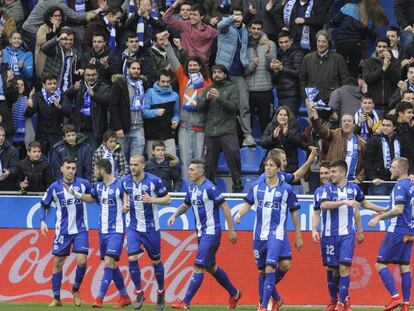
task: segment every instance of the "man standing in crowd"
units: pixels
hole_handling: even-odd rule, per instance
[[[19,153],[17,149],[11,145],[11,144],[6,138],[6,134],[4,128],[0,126],[0,190],[3,191],[9,190],[13,190],[13,191],[17,189],[17,168],[19,160]]]

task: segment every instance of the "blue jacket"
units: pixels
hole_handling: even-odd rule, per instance
[[[219,29],[218,44],[216,59],[216,64],[220,64],[224,65],[228,69],[230,69],[236,52],[237,47],[237,43],[239,39],[239,29],[235,25],[233,16],[224,17],[218,24],[217,27],[218,31]],[[241,40],[240,59],[245,69],[249,67],[249,61],[247,53],[248,41],[248,33],[247,29],[243,25],[241,33]]]
[[[179,102],[179,97],[177,93],[173,91],[171,87],[167,88],[161,88],[156,81],[152,87],[145,93],[143,114],[145,134],[146,139],[151,140],[166,140],[175,137],[175,131],[171,127],[173,120],[178,124],[180,120],[179,111],[180,111]],[[164,115],[160,116],[158,115],[158,109],[165,109]]]
[[[24,61],[24,65],[23,69],[20,69],[20,75],[27,80],[28,80],[32,79],[33,73],[33,56],[32,52],[28,51],[26,51],[22,48],[18,48],[17,50],[17,54],[16,56],[18,61]],[[10,47],[12,46],[8,46],[2,50],[3,52],[3,63],[10,63],[11,58],[13,53],[14,53],[14,48]]]

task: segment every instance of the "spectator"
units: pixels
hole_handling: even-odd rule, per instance
[[[61,30],[64,24],[65,18],[63,10],[56,6],[52,6],[47,9],[44,13],[43,19],[44,23],[39,28],[36,34],[35,57],[35,63],[36,75],[40,80],[44,69],[44,67],[47,55],[41,50],[45,43],[55,37],[58,38],[60,35]]]
[[[398,81],[397,86],[398,87],[390,99],[390,107],[393,108],[401,101],[402,95],[405,91],[410,90],[412,93],[414,90],[414,62],[413,64],[409,64],[407,70],[407,79],[403,81],[402,80]]]
[[[307,106],[310,116],[310,120],[314,131],[321,138],[330,143],[326,154],[321,156],[321,160],[326,161],[331,161],[342,160],[346,161],[348,166],[347,179],[354,182],[361,183],[365,178],[365,174],[363,168],[364,155],[366,142],[360,137],[354,133],[354,116],[352,115],[346,114],[342,116],[340,128],[332,130],[324,127],[318,115],[313,103],[307,100]]]
[[[401,101],[408,102],[412,104],[414,108],[414,91],[408,90],[407,90],[403,92]]]
[[[200,112],[206,112],[205,145],[206,150],[207,176],[209,180],[215,181],[217,167],[220,151],[223,150],[224,155],[230,170],[233,184],[232,186],[233,192],[241,192],[241,168],[240,151],[236,131],[236,125],[237,105],[239,101],[239,95],[238,88],[235,84],[228,80],[228,71],[224,65],[219,64],[212,67],[212,74],[213,84],[205,89],[198,99],[198,108]]]
[[[173,18],[178,20],[187,21],[189,20],[192,3],[185,1],[186,2],[182,2],[180,6],[179,4],[179,14],[177,14],[173,15]],[[174,27],[169,25],[167,27],[168,32],[172,34],[173,37],[180,37],[180,31]],[[163,13],[162,16],[164,15]]]
[[[157,73],[157,80],[152,87],[145,93],[143,114],[146,142],[146,152],[149,157],[152,153],[152,144],[157,140],[161,141],[165,144],[167,152],[176,156],[175,131],[179,124],[180,119],[179,112],[179,95],[171,89],[171,73],[166,70],[162,70]]]
[[[363,59],[368,45],[368,38],[375,40],[377,36],[375,28],[380,28],[388,25],[388,20],[383,9],[377,0],[372,1],[368,0],[358,0],[360,1],[345,4],[331,21],[331,24],[337,28],[335,34],[335,43],[338,53],[342,55],[346,61],[351,76],[356,78],[358,73],[358,69],[361,59]]]
[[[41,49],[47,55],[43,73],[54,73],[57,77],[58,87],[63,91],[65,91],[71,87],[75,80],[75,75],[79,75],[83,73],[83,69],[78,69],[80,64],[80,57],[77,51],[73,48],[74,38],[74,32],[68,27],[63,27],[59,37],[54,37],[46,42]]]
[[[46,159],[47,158],[42,158],[41,144],[36,141],[28,144],[27,157],[19,162],[17,166],[17,178],[19,189],[23,191],[34,192],[45,192],[49,185],[55,181],[52,168]]]
[[[10,34],[10,45],[3,49],[3,63],[8,64],[10,70],[12,70],[15,76],[22,76],[27,82],[31,81],[33,74],[33,56],[32,52],[25,50],[22,45],[22,37],[20,33],[15,31]]]
[[[331,94],[334,90],[345,84],[345,82],[349,76],[348,70],[344,58],[340,55],[329,50],[330,36],[327,31],[321,30],[316,34],[317,46],[317,50],[308,54],[304,57],[301,69],[299,73],[299,79],[301,88],[302,96],[306,97],[304,91],[306,87],[317,87],[320,89],[319,98],[327,104]]]
[[[152,145],[152,155],[150,160],[146,161],[145,166],[145,171],[154,175],[160,178],[166,187],[169,192],[181,192],[182,182],[179,169],[179,160],[175,155],[167,153],[166,154],[165,145],[162,141],[155,141]]]
[[[94,152],[92,159],[92,167],[94,168],[96,162],[100,159],[106,159],[110,161],[112,169],[111,175],[115,177],[120,179],[128,174],[128,164],[122,151],[122,147],[117,141],[117,136],[115,132],[111,131],[106,131],[103,136],[103,142],[101,146]],[[94,186],[97,182],[97,178],[93,174],[92,181]]]
[[[387,30],[386,32],[386,36],[390,41],[390,53],[391,51],[393,57],[398,60],[401,66],[402,70],[408,65],[414,62],[414,59],[407,58],[406,55],[405,49],[400,46],[400,33],[401,35],[399,28],[394,26],[390,26]]]
[[[414,4],[412,1],[402,0],[394,0],[394,11],[397,22],[400,27],[402,33],[401,35],[402,47],[404,48],[412,42],[414,29]]]
[[[161,70],[170,70],[170,66],[169,60],[167,54],[165,50],[165,40],[169,40],[165,36],[164,31],[154,31],[152,34],[152,39],[153,43],[150,50],[150,54],[154,65],[154,70],[157,72]]]
[[[294,116],[288,107],[284,106],[280,106],[276,111],[273,120],[269,123],[264,132],[260,142],[263,147],[269,150],[275,148],[279,148],[285,151],[288,161],[286,168],[286,172],[293,173],[298,169],[298,155],[297,149],[301,144],[299,127]]]
[[[394,132],[395,128],[395,118],[388,116],[386,116],[381,120],[380,133],[372,136],[367,142],[364,159],[365,172],[368,180],[373,182],[369,186],[368,190],[370,195],[389,195],[391,192],[394,185],[392,184],[383,183],[383,181],[391,181],[390,167],[393,160],[401,156],[401,145]]]
[[[15,191],[17,188],[17,166],[19,161],[19,157],[18,150],[14,147],[6,140],[6,136],[5,129],[0,125],[0,191],[4,191],[11,190]]]
[[[107,112],[110,102],[111,88],[105,83],[100,80],[96,66],[90,63],[85,66],[84,77],[83,81],[78,81],[65,93],[66,95],[65,99],[71,100],[64,105],[70,105],[72,101],[74,109],[73,116],[73,122],[77,132],[82,132],[86,136],[85,138],[93,152],[101,144],[103,133],[107,130],[108,124]]]
[[[190,162],[193,158],[204,159],[204,148],[205,132],[206,112],[199,112],[198,105],[200,101],[198,96],[203,92],[206,87],[210,86],[212,82],[200,57],[196,56],[190,56],[184,66],[180,64],[170,44],[166,42],[166,51],[171,64],[171,68],[175,73],[179,87],[180,107],[180,124],[178,132],[178,138],[181,166],[182,177],[187,178],[187,173]]]
[[[254,65],[248,68],[252,70],[246,71],[246,81],[248,86],[249,96],[249,107],[251,115],[257,114],[261,130],[262,134],[270,120],[272,106],[274,101],[272,89],[272,77],[269,68],[271,61],[276,58],[276,47],[274,42],[270,40],[265,44],[259,44],[263,37],[263,22],[255,20],[250,23],[250,34],[247,52],[249,62]]]
[[[0,47],[2,48],[7,46],[10,42],[9,43],[10,36],[12,32],[16,31],[16,25],[14,20],[12,16],[6,13],[5,10],[0,7],[0,27],[1,25],[0,29]]]
[[[24,19],[24,12],[21,0],[9,0],[7,1],[2,1],[3,10],[12,17],[15,22],[16,26],[17,29],[21,29]]]
[[[281,19],[280,21],[284,29],[289,31],[293,40],[294,44],[296,44],[306,51],[315,50],[317,46],[315,39],[318,40],[317,36],[315,36],[322,28],[327,21],[328,17],[327,13],[329,8],[326,5],[325,1],[317,0],[306,0],[302,1],[298,0],[287,0],[283,7],[283,13],[280,15]]]
[[[413,107],[412,103],[404,102],[400,102],[396,107],[396,112],[395,114],[397,119],[396,126],[396,131],[397,137],[400,142],[401,146],[401,156],[406,158],[409,160],[410,168],[410,174],[414,174],[414,143],[413,145],[414,137],[414,130],[412,126],[412,122],[414,118]]]
[[[112,86],[110,99],[111,99],[109,108],[110,112],[110,128],[116,131],[116,135],[123,149],[126,159],[129,160],[130,156],[136,154],[143,155],[144,151],[145,143],[144,124],[142,114],[143,104],[146,86],[146,80],[140,75],[141,71],[141,63],[137,60],[133,60],[128,63],[128,73],[126,77],[119,75],[114,77]]]
[[[72,157],[76,158],[76,176],[89,180],[91,180],[92,174],[92,154],[93,152],[87,142],[84,134],[77,132],[75,126],[71,124],[65,124],[62,129],[62,133],[63,139],[54,145],[51,154],[51,163],[53,168],[54,174],[57,179],[62,178],[62,173],[60,169],[66,157]]]
[[[117,52],[120,45],[120,23],[124,14],[123,10],[119,7],[112,6],[107,8],[107,10],[98,14],[98,16],[86,24],[82,45],[82,50],[87,51],[91,49],[92,36],[96,33],[101,33],[105,35],[105,41],[108,42],[108,48],[113,52]]]
[[[222,18],[227,16],[231,14],[231,8],[237,7],[241,8],[243,4],[243,0],[235,0],[231,1],[227,0],[207,0],[203,2],[204,9],[205,7],[206,12],[204,20],[206,24],[209,24],[214,27],[220,22]]]
[[[331,93],[328,105],[333,109],[333,113],[331,114],[330,119],[335,122],[342,119],[342,116],[346,114],[354,115],[360,107],[360,103],[362,95],[361,90],[357,83],[356,79],[349,77],[342,86],[338,88]]]
[[[4,130],[9,140],[11,138],[15,131],[12,120],[12,116],[11,112],[13,103],[16,102],[19,96],[17,87],[15,81],[13,72],[7,68],[7,66],[2,65],[3,52],[0,50],[0,125]]]
[[[380,116],[374,108],[375,106],[372,96],[366,94],[362,96],[360,103],[360,107],[355,113],[354,118],[355,124],[355,128],[354,133],[362,137],[366,142],[370,139],[374,133],[373,127],[379,122]]]
[[[165,13],[163,17],[163,21],[177,29],[181,34],[181,42],[183,47],[190,56],[196,55],[200,57],[204,63],[207,63],[211,54],[211,49],[214,41],[218,35],[218,31],[210,26],[203,23],[203,20],[205,16],[205,11],[203,7],[197,4],[191,7],[190,16],[189,21],[179,20],[175,20],[172,16],[174,11],[184,0],[176,0],[170,8]]]
[[[242,8],[233,8],[232,15],[224,18],[218,23],[217,27],[219,31],[218,42],[218,48],[216,58],[216,64],[221,64],[225,66],[229,73],[230,79],[238,86],[240,99],[238,104],[239,120],[243,134],[243,146],[255,146],[255,142],[252,136],[249,104],[248,86],[244,75],[253,71],[253,67],[259,65],[257,60],[250,65],[247,53],[248,39],[248,32],[243,23]],[[270,49],[270,44],[268,48]]]
[[[296,116],[299,110],[301,103],[301,98],[299,78],[299,74],[304,55],[303,51],[297,46],[293,44],[293,39],[288,31],[281,31],[278,36],[278,41],[279,49],[277,52],[277,60],[272,59],[270,66],[273,71],[275,85],[277,90],[278,104],[280,106],[287,106],[292,112]]]
[[[378,110],[385,116],[390,109],[390,99],[397,87],[397,83],[400,79],[401,76],[400,67],[397,60],[393,57],[389,50],[390,46],[390,42],[388,38],[378,38],[376,42],[376,51],[374,56],[365,61],[362,66],[363,77],[368,86],[368,92],[372,95]]]
[[[69,117],[71,116],[71,108],[63,105],[63,100],[61,91],[57,86],[57,76],[53,73],[44,73],[42,80],[42,84],[43,86],[41,90],[33,95],[29,95],[25,116],[30,117],[37,113],[38,115],[38,121],[35,131],[36,133],[35,140],[41,143],[41,151],[47,154],[53,146],[55,144],[60,140],[60,135],[64,116]]]

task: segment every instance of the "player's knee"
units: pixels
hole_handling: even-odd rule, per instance
[[[205,268],[198,266],[194,266],[193,268],[193,272],[196,273],[200,273],[204,272]]]
[[[87,256],[82,254],[78,254],[76,259],[77,261],[77,265],[81,267],[86,267],[87,260]]]
[[[287,272],[291,267],[291,261],[289,260],[284,260],[280,262],[279,261],[278,266],[282,271]]]
[[[54,270],[56,271],[60,271],[64,268],[63,267],[65,261],[65,257],[61,257],[55,256],[54,265]]]
[[[132,256],[128,256],[128,261],[134,262],[132,261],[138,261],[138,255],[130,255]]]
[[[408,265],[399,265],[401,275],[402,274],[410,271],[410,266]]]
[[[339,272],[340,276],[348,276],[349,274],[350,267],[345,265],[339,265]]]
[[[378,261],[375,265],[375,267],[378,272],[387,267],[388,266],[382,263],[378,263]]]
[[[261,269],[259,270],[258,271],[259,275],[261,276],[265,276],[265,272],[266,274],[265,269]]]
[[[115,262],[114,258],[106,256],[105,255],[104,261],[105,267],[110,268],[115,268]]]
[[[154,266],[158,265],[161,261],[162,260],[152,260],[152,265]]]
[[[276,271],[275,266],[267,265],[265,269],[265,272],[268,273],[274,273]]]

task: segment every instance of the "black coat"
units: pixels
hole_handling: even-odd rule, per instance
[[[173,191],[176,192],[181,192],[182,181],[179,169],[177,160],[173,160],[170,158],[173,157],[176,159],[176,157],[167,155],[166,153],[164,161],[157,163],[155,159],[153,158],[145,162],[145,171],[156,176],[160,178],[166,187],[169,192]]]
[[[0,77],[3,83],[3,90],[5,98],[5,101],[0,100],[0,112],[1,120],[0,124],[5,130],[6,136],[10,136],[14,134],[15,129],[12,117],[12,106],[17,100],[19,96],[18,91],[15,80],[11,80],[9,84],[6,83],[7,71],[0,72]]]
[[[44,159],[40,159],[39,161],[30,161],[29,157],[27,157],[20,161],[17,168],[17,176],[18,186],[27,176],[29,186],[24,190],[32,192],[45,192],[49,185],[55,181],[51,165]]]
[[[414,129],[407,124],[405,123],[398,123],[397,121],[396,130],[397,136],[400,141],[401,145],[401,157],[405,157],[409,160],[410,174],[414,174]]]
[[[0,150],[0,158],[2,169],[6,169],[11,173],[8,177],[0,182],[0,191],[10,190],[14,191],[18,189],[17,184],[17,168],[19,160],[19,154],[18,150],[14,147],[5,139],[3,146]]]
[[[394,10],[397,21],[400,27],[404,29],[405,28],[410,25],[413,25],[414,21],[414,2],[410,0],[394,0]]]
[[[109,49],[105,49],[101,54],[94,53],[93,48],[91,51],[87,51],[82,54],[81,61],[81,68],[85,68],[85,67],[90,61],[93,57],[97,60],[95,63],[99,74],[99,78],[107,84],[112,84],[111,79],[112,75],[121,73],[121,62],[119,57],[117,53],[112,53]],[[102,58],[108,56],[108,68],[104,68],[99,61]]]
[[[110,123],[109,128],[115,131],[122,130],[126,133],[130,131],[131,127],[131,120],[130,101],[127,83],[126,80],[123,76],[119,75],[113,80],[113,84],[111,88],[110,101],[109,112],[110,110]]]

